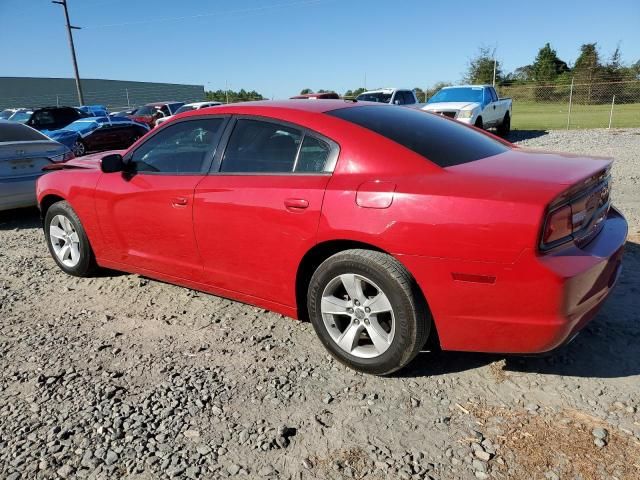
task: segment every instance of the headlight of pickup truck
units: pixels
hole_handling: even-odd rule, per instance
[[[457,118],[471,118],[473,115],[473,110],[462,110],[460,111],[459,111],[456,117]]]

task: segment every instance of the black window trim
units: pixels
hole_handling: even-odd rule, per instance
[[[315,131],[301,125],[272,117],[247,114],[234,114],[232,118],[227,125],[224,133],[219,143],[219,147],[214,156],[214,160],[209,171],[208,175],[234,176],[282,176],[286,175],[297,176],[331,176],[335,169],[341,148],[337,142]],[[299,130],[302,134],[294,162],[294,169],[297,164],[304,139],[308,135],[327,144],[330,150],[328,159],[325,165],[325,170],[321,172],[226,172],[220,171],[225,153],[232,133],[238,121],[239,120],[255,120],[278,125]]]
[[[221,140],[226,132],[229,123],[232,115],[226,114],[218,115],[204,115],[190,116],[183,119],[173,121],[165,124],[166,126],[154,128],[149,136],[139,145],[134,150],[130,150],[125,153],[123,160],[126,163],[130,163],[134,153],[166,128],[182,123],[200,120],[216,119],[220,118],[223,119],[223,124],[211,148],[207,153],[200,172],[154,172],[144,171],[138,172],[134,170],[131,174],[139,175],[186,176],[206,176],[210,169],[216,154],[222,144]]]

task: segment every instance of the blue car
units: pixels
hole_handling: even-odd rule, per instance
[[[95,117],[108,116],[109,114],[107,107],[103,105],[85,105],[78,107],[78,109],[89,116]]]
[[[50,131],[43,131],[48,137],[70,148],[76,156],[81,156],[89,152],[96,152],[110,150],[119,150],[127,148],[150,130],[147,126],[133,121],[125,117],[115,117],[104,116],[100,117],[86,117],[71,123],[62,129]]]

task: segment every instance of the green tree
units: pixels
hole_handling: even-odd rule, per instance
[[[343,97],[348,98],[354,98],[356,97],[367,90],[361,87],[354,90],[347,90],[344,95]]]
[[[503,79],[500,61],[495,60],[495,51],[485,47],[480,47],[478,54],[474,57],[470,59],[464,79],[467,83],[476,84],[491,84],[493,80],[494,70],[494,60],[495,62],[495,74],[496,84],[501,83]]]
[[[305,88],[300,91],[300,95],[305,95],[309,94],[314,93],[312,89],[308,88]]]
[[[438,81],[433,85],[425,90],[426,101],[432,96],[434,95],[440,90],[445,87],[453,85],[451,84],[453,83],[442,81]]]
[[[593,93],[593,85],[597,80],[602,78],[603,68],[597,47],[597,43],[587,43],[580,46],[580,54],[577,59],[574,66],[573,71],[574,78],[577,85],[575,93],[575,97],[576,101],[582,101],[586,103],[590,103],[595,100]]]
[[[418,100],[418,102],[424,103],[425,101],[426,103],[426,92],[421,89],[422,88],[417,87],[413,89]]]
[[[241,102],[259,100],[263,100],[264,98],[261,94],[254,90],[248,91],[241,89],[240,91],[226,90],[219,89],[215,91],[207,91],[205,94],[207,100],[216,101],[224,103]]]
[[[556,51],[552,48],[549,43],[546,43],[539,51],[531,67],[532,79],[538,82],[552,82],[561,74],[569,70],[567,63],[558,58]]]

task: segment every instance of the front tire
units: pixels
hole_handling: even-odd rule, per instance
[[[52,205],[46,212],[44,223],[45,236],[49,250],[53,258],[60,268],[68,274],[80,277],[88,277],[97,269],[95,257],[86,234],[78,216],[68,202],[61,201]]]
[[[474,125],[475,127],[480,129],[484,129],[484,125],[483,122],[482,117],[478,117],[475,122]]]
[[[409,363],[426,343],[431,327],[431,319],[424,301],[413,279],[403,266],[393,257],[380,252],[358,249],[353,249],[337,253],[323,262],[312,276],[308,291],[308,311],[314,329],[327,350],[340,362],[357,371],[378,375],[388,375],[400,369]]]

